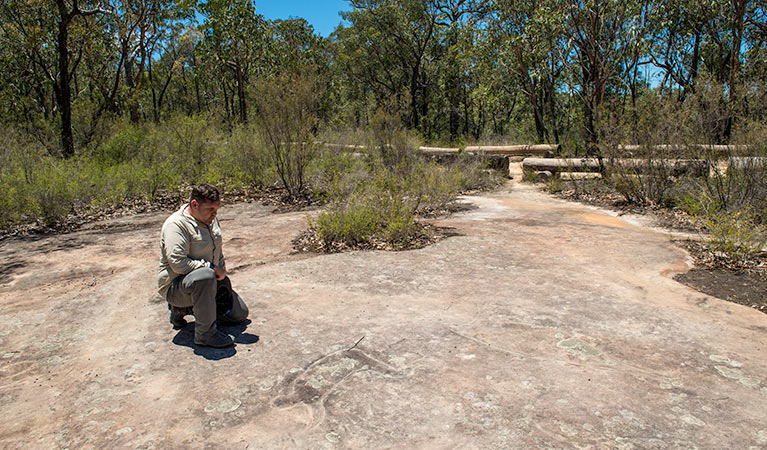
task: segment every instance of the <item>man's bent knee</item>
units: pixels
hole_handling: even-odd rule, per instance
[[[214,270],[210,268],[204,267],[195,270],[185,275],[182,281],[182,285],[184,289],[189,291],[204,288],[208,288],[212,285],[215,290],[216,280],[216,276]]]

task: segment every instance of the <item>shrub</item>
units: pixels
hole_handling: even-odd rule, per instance
[[[354,154],[332,147],[322,147],[308,170],[314,196],[331,202],[349,197],[371,178],[369,165],[360,154]]]
[[[422,158],[418,150],[419,143],[415,136],[404,129],[402,122],[397,119],[395,115],[383,108],[377,110],[371,118],[369,132],[365,143],[372,160],[389,170],[393,170],[405,175],[413,169],[412,165]]]
[[[372,205],[359,204],[362,202],[352,202],[344,205],[337,205],[320,214],[315,224],[310,221],[310,228],[314,229],[321,241],[330,247],[341,245],[351,247],[368,243],[373,235],[379,231],[379,216]]]
[[[327,200],[328,205],[315,221],[310,221],[310,233],[314,248],[327,251],[358,247],[364,248],[379,247],[402,249],[420,245],[427,236],[423,226],[416,221],[417,215],[444,211],[462,190],[486,188],[497,185],[502,178],[487,171],[484,163],[465,155],[443,165],[423,157],[417,149],[417,141],[395,120],[379,110],[371,121],[371,127],[362,138],[363,146],[352,153],[336,148],[326,148],[319,152],[311,168],[313,186],[316,192]],[[343,136],[339,138],[326,134],[324,139],[344,143]]]
[[[535,171],[528,170],[523,172],[523,176],[522,180],[523,182],[532,183],[537,183],[539,180],[539,176],[537,172]]]
[[[310,229],[321,243],[323,249],[335,251],[345,248],[371,248],[381,244],[395,249],[408,248],[412,240],[424,234],[415,220],[413,212],[403,197],[391,195],[385,191],[370,189],[355,194],[344,202],[333,203],[321,213],[315,222],[310,221]]]
[[[191,183],[213,179],[235,185],[245,179],[236,172],[237,164],[233,162],[227,167],[222,163],[236,151],[222,152],[217,146],[226,142],[221,132],[202,117],[175,117],[166,123],[141,125],[119,124],[114,127],[114,133],[91,151],[84,151],[71,159],[62,159],[48,154],[44,147],[32,142],[20,140],[13,130],[5,130],[6,145],[0,152],[0,179],[4,187],[0,194],[0,207],[4,207],[8,213],[0,219],[0,229],[7,232],[21,224],[36,221],[48,227],[59,225],[71,212],[86,212],[95,208],[117,205],[128,199],[144,198],[152,200],[160,191],[177,189],[184,182]]]
[[[264,144],[269,148],[275,168],[284,187],[290,197],[294,199],[306,196],[307,192],[306,170],[315,155],[318,145],[314,137],[318,124],[317,112],[320,107],[323,85],[317,77],[305,72],[296,72],[288,74],[281,74],[260,84],[258,96],[258,115],[264,134]]]
[[[418,199],[413,211],[429,212],[443,210],[456,198],[464,184],[465,179],[464,174],[458,166],[452,165],[446,167],[433,162],[422,161],[414,168],[414,172],[410,178],[410,185],[406,188],[411,192],[405,193]]]
[[[111,135],[102,143],[95,148],[93,155],[99,162],[105,165],[110,165],[117,164],[134,159],[141,152],[147,131],[145,126],[131,124],[129,123],[119,122],[115,126]]]
[[[212,159],[204,176],[206,181],[225,189],[246,186],[254,186],[258,188],[263,188],[280,181],[273,167],[267,147],[263,143],[261,132],[253,125],[235,127],[226,141],[214,144]]]
[[[700,219],[709,232],[708,241],[714,250],[722,252],[731,258],[738,260],[745,260],[756,254],[761,252],[767,242],[767,228],[759,224],[755,215],[749,209],[738,209],[740,210],[726,212],[722,211],[709,211]]]
[[[563,183],[562,179],[558,176],[553,176],[546,182],[546,191],[553,194],[557,193],[562,192],[563,188]],[[578,186],[576,185],[574,180],[574,186]]]
[[[489,168],[489,163],[480,160],[470,155],[464,154],[460,154],[458,159],[447,167],[459,174],[457,176],[460,182],[460,190],[465,191],[486,190],[494,188],[504,182],[504,175],[496,171]]]

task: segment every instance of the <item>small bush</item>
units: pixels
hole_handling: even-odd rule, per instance
[[[331,247],[340,245],[352,247],[368,243],[372,237],[380,230],[380,218],[373,205],[358,204],[354,202],[344,205],[339,205],[320,214],[315,224],[310,221],[310,227],[317,233],[318,237],[326,246]]]
[[[421,227],[416,223],[412,212],[401,198],[391,197],[382,192],[367,191],[356,194],[345,202],[332,204],[325,211],[321,213],[315,222],[310,221],[310,228],[320,243],[321,248],[327,251],[336,251],[346,248],[363,248],[386,247],[397,249],[409,247],[414,239],[422,235]]]
[[[318,113],[324,85],[317,76],[309,72],[299,72],[289,74],[281,74],[270,80],[266,80],[260,84],[258,96],[258,115],[264,134],[264,144],[270,151],[273,163],[285,189],[293,200],[307,196],[307,168],[315,157],[318,147],[314,134],[319,124]]]
[[[460,192],[461,174],[457,168],[444,167],[423,160],[406,162],[407,167],[399,166],[391,168],[374,161],[362,164],[355,159],[337,158],[326,160],[326,167],[330,169],[326,175],[327,191],[330,201],[328,206],[310,226],[321,249],[335,251],[347,248],[386,248],[399,249],[410,248],[422,242],[425,235],[422,226],[416,222],[416,214],[442,209]],[[360,168],[367,168],[367,172],[360,172]]]
[[[466,154],[461,154],[456,162],[447,166],[452,170],[457,172],[461,191],[481,191],[495,188],[504,182],[504,175],[497,171],[488,168],[488,163]]]
[[[368,163],[358,154],[353,154],[337,148],[328,147],[321,149],[308,170],[314,196],[331,202],[349,197],[371,178]]]
[[[757,223],[755,215],[747,209],[728,212],[719,211],[709,212],[700,219],[709,232],[708,241],[714,251],[719,251],[736,260],[746,260],[756,254],[761,252],[767,242],[767,228]]]
[[[554,194],[562,192],[563,188],[563,183],[562,179],[558,176],[552,176],[548,181],[545,188],[547,192]]]
[[[212,160],[204,177],[206,181],[224,189],[251,186],[262,188],[269,186],[280,180],[271,162],[269,151],[263,142],[261,131],[251,125],[235,127],[226,141],[215,144]]]
[[[457,166],[453,165],[446,167],[433,162],[422,161],[414,168],[414,172],[410,178],[410,184],[405,188],[409,191],[405,194],[419,199],[413,210],[419,212],[428,212],[444,210],[454,200],[461,190],[464,179],[463,173]]]
[[[153,199],[162,191],[177,189],[181,184],[212,180],[233,187],[253,179],[241,173],[246,169],[238,169],[239,163],[235,158],[238,148],[228,147],[226,138],[216,126],[202,117],[176,117],[165,123],[139,125],[121,124],[115,125],[113,134],[90,151],[84,151],[69,160],[52,156],[39,144],[22,140],[11,130],[3,130],[6,145],[0,152],[0,180],[4,188],[0,193],[0,204],[8,213],[0,219],[0,230],[6,232],[35,221],[46,227],[55,227],[64,222],[70,213],[86,213],[96,208],[112,207],[131,199]]]
[[[394,114],[383,109],[379,109],[373,115],[370,122],[370,129],[365,143],[372,160],[386,168],[406,175],[421,158],[418,148],[419,144],[418,139],[406,130]]]
[[[535,171],[527,170],[523,172],[523,176],[522,181],[528,183],[537,183],[539,180],[539,176],[537,172]]]
[[[147,131],[146,127],[127,123],[118,123],[109,137],[94,150],[93,155],[97,161],[105,165],[113,165],[132,160],[141,152]]]

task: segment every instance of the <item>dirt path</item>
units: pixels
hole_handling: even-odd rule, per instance
[[[426,249],[406,252],[356,252],[324,256],[292,254],[290,241],[305,224],[306,213],[271,214],[266,207],[244,203],[224,208],[220,214],[233,285],[250,304],[252,323],[246,328],[229,328],[239,343],[233,350],[209,350],[193,347],[189,330],[173,331],[167,321],[167,308],[154,296],[158,230],[167,213],[125,218],[66,235],[1,242],[0,310],[0,446],[35,448],[360,448],[370,447],[473,448],[502,447],[657,448],[764,448],[767,444],[767,315],[698,293],[669,278],[686,267],[686,255],[672,245],[668,235],[595,209],[554,199],[522,185],[509,190],[463,199],[474,208],[438,222],[456,235]]]

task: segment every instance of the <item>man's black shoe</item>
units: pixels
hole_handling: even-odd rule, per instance
[[[194,343],[199,346],[204,346],[218,348],[223,348],[228,347],[234,345],[234,342],[230,336],[224,333],[219,330],[217,330],[215,334],[209,338],[204,342],[199,341],[195,337]]]
[[[178,330],[185,328],[188,324],[184,317],[191,313],[188,308],[181,308],[169,305],[170,313],[170,318],[169,320],[172,325],[173,329]]]
[[[227,317],[221,317],[216,320],[217,325],[224,326],[233,326],[240,325],[246,322],[249,319],[235,320],[230,319]]]
[[[188,322],[183,318],[175,318],[171,316],[170,323],[172,324],[172,328],[175,330],[180,330],[185,328],[188,324]]]

